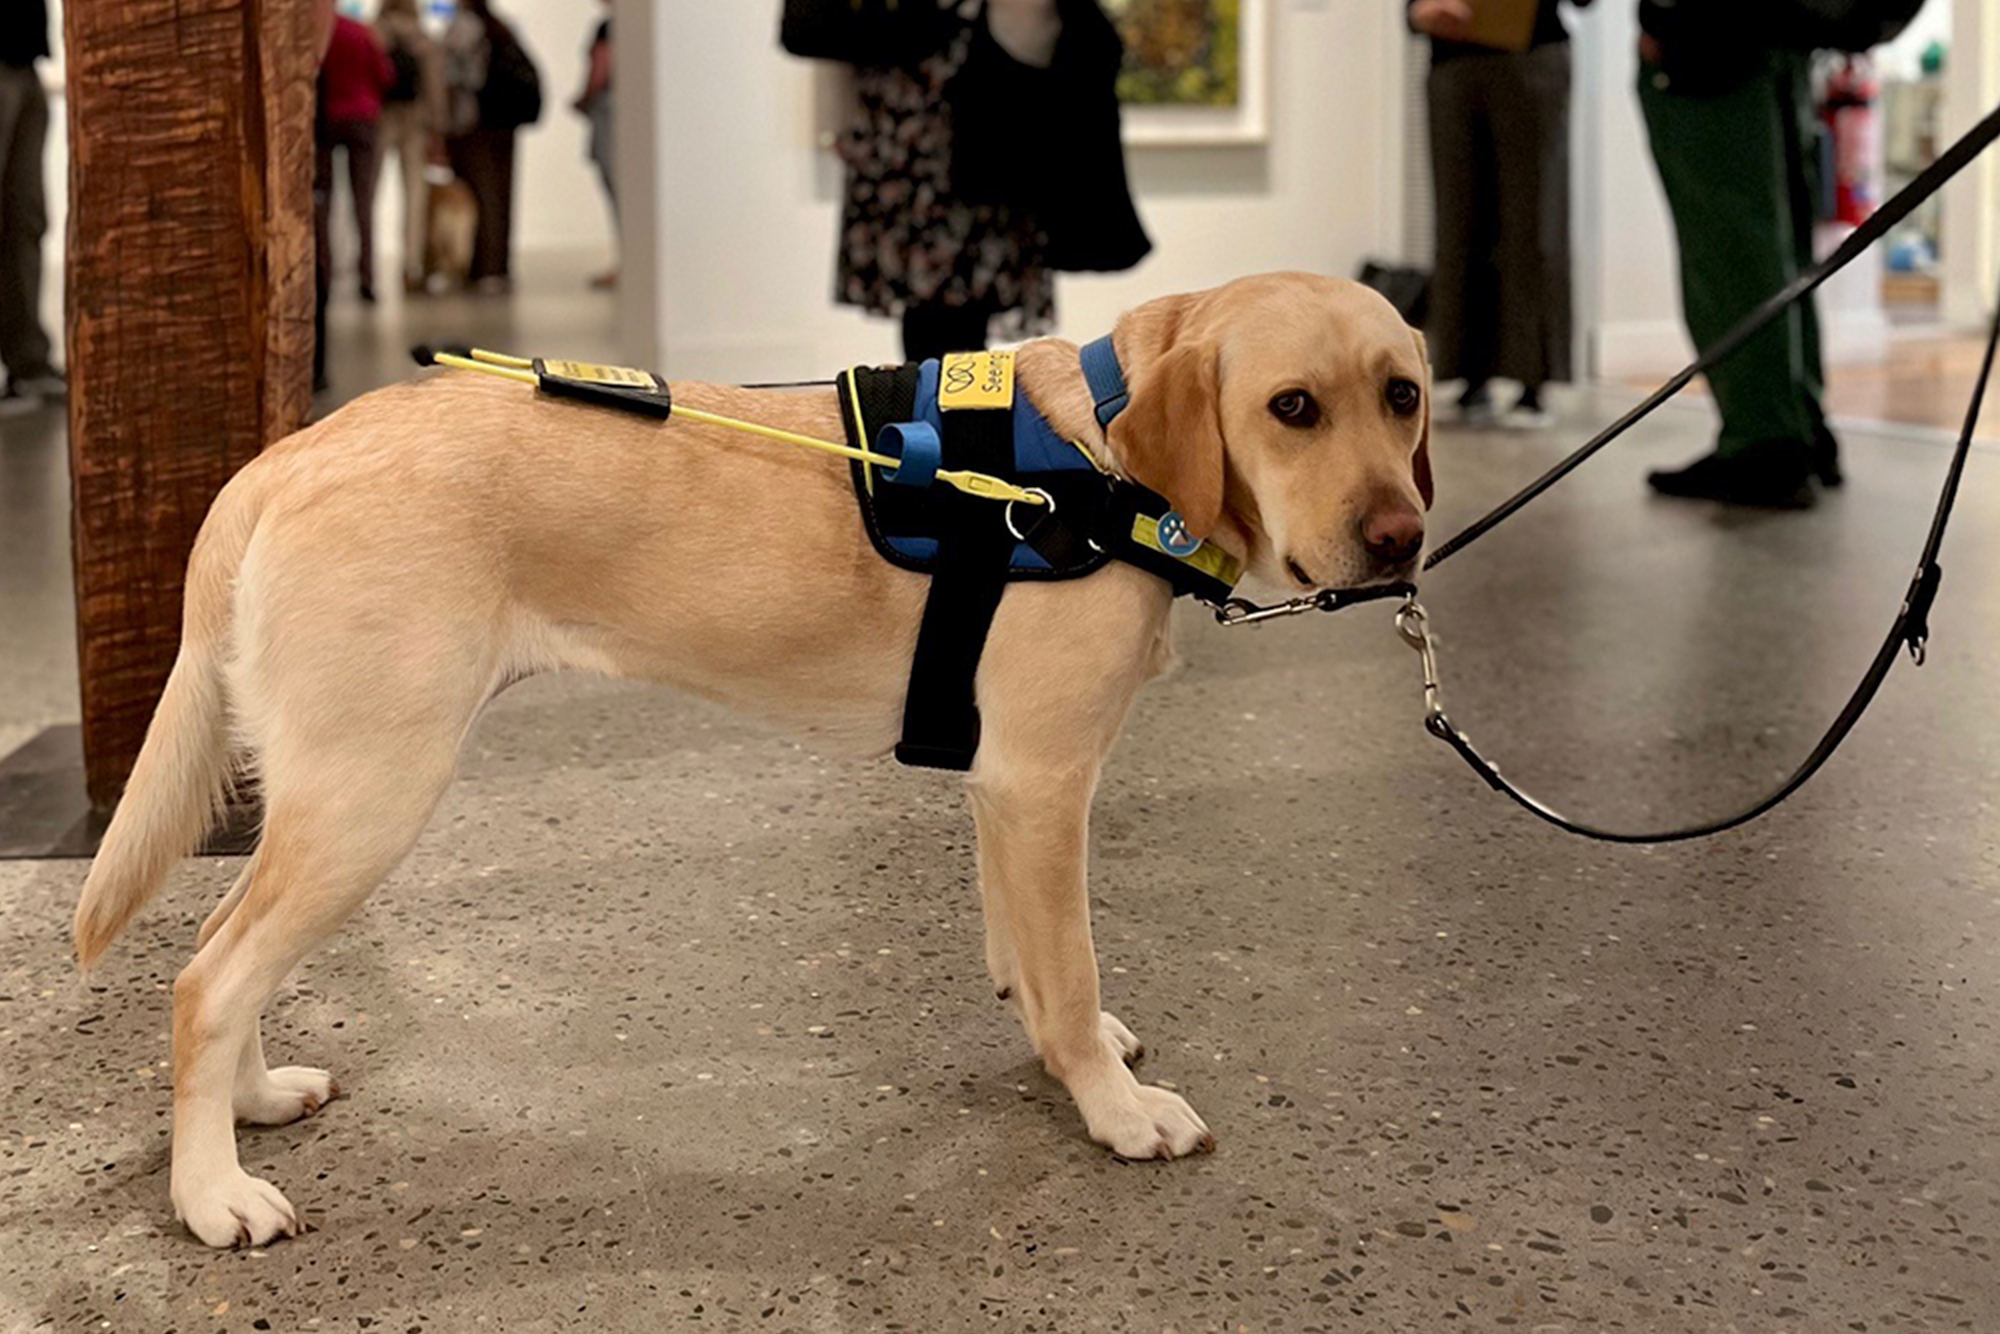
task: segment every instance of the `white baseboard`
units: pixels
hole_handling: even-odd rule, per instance
[[[1691,361],[1695,353],[1682,324],[1671,320],[1608,322],[1594,332],[1591,372],[1599,380],[1621,380],[1630,378],[1669,375]]]
[[[1632,321],[1602,325],[1595,333],[1591,371],[1600,381],[1672,375],[1693,359],[1695,352],[1683,326],[1678,321]],[[1878,363],[1887,357],[1892,331],[1890,320],[1879,307],[1863,307],[1821,312],[1823,359],[1830,366]]]

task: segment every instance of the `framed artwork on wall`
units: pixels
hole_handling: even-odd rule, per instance
[[[1135,145],[1259,144],[1269,139],[1270,0],[1105,0],[1105,6],[1126,43],[1126,61],[1119,85],[1128,142]]]

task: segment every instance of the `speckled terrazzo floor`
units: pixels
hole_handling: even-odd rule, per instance
[[[1849,749],[1800,799],[1747,831],[1690,847],[1618,850],[1571,841],[1523,822],[1419,730],[1414,665],[1379,610],[1248,634],[1185,622],[1186,670],[1147,693],[1102,790],[1094,836],[1095,913],[1108,1002],[1149,1045],[1143,1074],[1184,1090],[1221,1140],[1212,1158],[1122,1165],[1094,1147],[985,984],[967,820],[949,779],[831,762],[677,696],[581,680],[533,682],[502,699],[473,736],[460,781],[414,857],[280,997],[265,1028],[273,1059],[331,1066],[347,1094],[299,1126],[243,1133],[245,1163],[304,1206],[316,1231],[261,1252],[209,1254],[173,1223],[166,1188],[168,986],[233,863],[190,862],[86,988],[67,966],[64,935],[80,864],[0,865],[0,1330],[588,1330],[1695,1331],[2000,1330],[2000,812],[2000,668],[2000,455],[1976,458],[1926,669],[1900,668]],[[1612,819],[1714,812],[1790,765],[1845,693],[1894,606],[1943,454],[1935,443],[1850,435],[1851,487],[1809,516],[1745,517],[1643,500],[1637,470],[1696,447],[1704,419],[1687,412],[1597,466],[1433,583],[1454,714],[1514,772]],[[1553,454],[1552,440],[1442,439],[1443,530]]]

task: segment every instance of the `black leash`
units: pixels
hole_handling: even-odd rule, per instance
[[[1627,832],[1604,829],[1563,814],[1509,782],[1448,718],[1443,708],[1436,659],[1424,610],[1413,594],[1397,614],[1397,631],[1423,657],[1427,731],[1450,745],[1484,781],[1536,817],[1562,830],[1599,841],[1628,844],[1671,843],[1714,835],[1752,821],[1785,801],[1821,769],[1865,713],[1901,652],[1907,648],[1915,664],[1923,665],[1929,633],[1929,617],[1942,577],[1938,556],[1958,493],[2000,344],[2000,304],[1997,300],[1984,358],[1920,557],[1900,608],[1874,660],[1834,721],[1800,766],[1770,794],[1740,812],[1693,826],[1650,832]],[[1453,556],[1531,502],[1730,353],[1860,255],[2000,137],[2000,107],[1996,109],[1854,232],[1833,254],[1756,309],[1685,370],[1581,448],[1448,541],[1426,560],[1426,571]]]

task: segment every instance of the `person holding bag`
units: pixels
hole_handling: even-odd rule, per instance
[[[847,175],[837,259],[836,301],[901,320],[905,355],[913,361],[984,347],[998,317],[1007,338],[1027,337],[1054,323],[1054,270],[1130,268],[1150,249],[1126,188],[1114,90],[1120,49],[1115,31],[1092,0],[799,0],[786,0],[783,40],[793,54],[854,64],[857,109],[838,145]],[[1037,151],[992,153],[980,147],[1005,131],[1010,146],[1032,141]],[[1095,167],[1079,180],[1078,144],[1088,145]],[[1085,125],[1060,119],[1058,105],[1087,117]]]
[[[1456,407],[1465,424],[1545,429],[1552,420],[1540,397],[1544,385],[1571,379],[1572,310],[1569,205],[1570,47],[1558,0],[1538,0],[1521,50],[1484,45],[1470,0],[1408,0],[1410,28],[1431,38],[1431,67],[1427,87],[1436,206],[1436,248],[1429,304],[1429,344],[1437,379],[1465,382]],[[1495,412],[1489,382],[1499,376],[1520,382],[1521,396],[1503,412]]]

